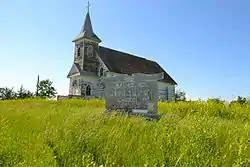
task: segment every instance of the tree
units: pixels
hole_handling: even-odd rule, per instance
[[[210,98],[206,101],[208,102],[217,103],[224,104],[225,102],[225,101],[218,97],[216,98]]]
[[[17,97],[22,99],[23,97],[24,99],[24,91],[25,91],[23,87],[23,85],[21,85],[21,86],[17,93]]]
[[[11,89],[6,87],[4,88],[0,88],[0,99],[3,100],[9,100],[16,99],[17,95],[17,94],[13,89],[12,87]]]
[[[240,104],[240,105],[248,103],[249,98],[245,98],[245,97],[238,96],[237,99],[238,100],[234,100],[230,102],[230,106],[232,106],[236,104]]]
[[[34,94],[28,90],[24,89],[22,84],[21,86],[17,93],[17,98],[20,99],[33,98],[34,96]]]
[[[43,98],[51,98],[55,97],[57,93],[55,88],[52,86],[53,82],[48,79],[44,80],[43,80],[38,83],[37,92],[37,96]]]
[[[245,104],[247,101],[247,99],[243,97],[239,96],[238,96],[236,101],[241,104]]]
[[[185,91],[177,90],[175,94],[175,101],[186,101],[186,93],[184,92]]]

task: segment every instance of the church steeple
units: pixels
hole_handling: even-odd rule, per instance
[[[84,24],[81,30],[81,33],[87,32],[85,33],[93,34],[93,30],[90,17],[89,12],[87,12]]]
[[[74,42],[82,38],[88,38],[94,40],[99,43],[100,42],[101,42],[100,38],[94,33],[91,22],[89,11],[89,7],[90,5],[88,1],[88,7],[87,5],[88,10],[86,15],[84,25],[83,25],[79,35],[71,42]]]

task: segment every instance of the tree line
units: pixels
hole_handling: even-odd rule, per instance
[[[56,89],[52,86],[53,82],[48,79],[44,80],[38,81],[37,85],[36,92],[32,92],[27,89],[24,88],[23,85],[16,91],[12,88],[4,87],[6,88],[0,88],[0,100],[7,100],[26,99],[37,98],[48,99],[53,98],[55,97],[57,93]]]
[[[36,92],[32,92],[27,89],[24,88],[23,85],[17,90],[17,92],[12,88],[4,87],[6,88],[0,88],[0,100],[6,100],[25,99],[37,98],[48,99],[55,98],[57,93],[56,89],[52,86],[53,82],[48,79],[39,81],[39,78],[37,84]],[[186,92],[183,91],[179,89],[175,93],[175,100],[176,102],[185,101],[190,101],[192,100],[187,100],[186,96]],[[249,102],[250,100],[249,98],[238,96],[236,100],[231,101],[230,104],[237,103],[244,104]],[[219,98],[210,98],[206,101],[220,103],[225,103],[225,101]]]
[[[183,101],[188,101],[186,97],[186,93],[185,92],[181,90],[177,90],[175,94],[175,100],[176,102]],[[241,104],[245,104],[250,102],[250,98],[239,96],[238,95],[236,99],[231,101],[230,104],[231,105],[236,103]],[[220,98],[209,98],[207,101],[209,102],[222,103],[224,104],[225,102],[226,101]]]

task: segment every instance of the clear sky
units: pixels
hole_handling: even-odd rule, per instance
[[[119,1],[115,0],[91,0],[90,14],[94,31],[103,41],[101,45],[134,54],[157,61],[178,83],[177,89],[182,89],[192,98],[220,97],[229,100],[239,95],[244,96],[250,96],[250,0],[160,0],[156,1],[134,0]],[[38,73],[41,79],[51,79],[60,94],[67,94],[69,82],[66,76],[72,64],[73,58],[73,38],[79,33],[85,17],[87,0],[45,0],[41,1],[35,0],[0,0],[0,87],[6,86],[18,88],[22,84],[31,91],[35,91],[36,80]]]

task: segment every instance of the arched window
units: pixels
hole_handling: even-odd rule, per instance
[[[86,96],[90,96],[91,94],[91,89],[90,85],[87,85],[86,90]]]
[[[93,48],[90,44],[90,46],[88,46],[87,51],[88,58],[89,57],[93,57]]]
[[[100,77],[104,76],[103,75],[103,68],[100,68]]]
[[[80,55],[81,50],[80,46],[77,50],[77,57],[81,56]]]

